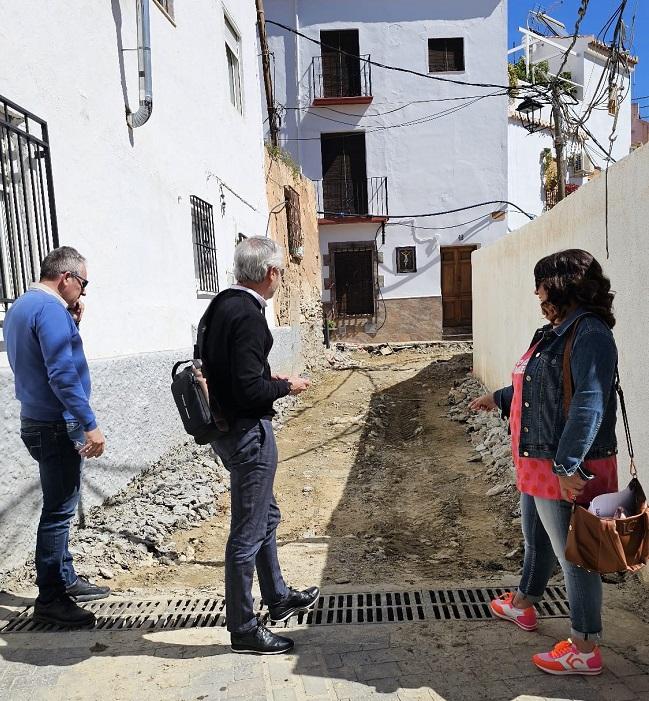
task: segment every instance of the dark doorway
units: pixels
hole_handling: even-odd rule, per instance
[[[333,273],[336,316],[363,315],[373,315],[375,310],[374,279],[374,260],[372,248],[352,250],[341,250],[333,252]]]
[[[471,254],[478,246],[451,246],[441,248],[441,278],[443,313],[443,327],[448,328],[462,328],[470,331],[472,327],[472,279]]]
[[[368,215],[368,201],[365,136],[364,132],[351,133],[321,134],[321,146],[323,177],[323,199],[325,214],[343,214]]]
[[[359,54],[359,30],[336,30],[334,31],[320,31],[320,38],[322,49],[323,97],[327,98],[338,97],[353,97],[361,95],[361,70]]]

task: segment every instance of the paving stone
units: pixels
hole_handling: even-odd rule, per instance
[[[297,697],[296,693],[295,688],[291,686],[285,687],[274,687],[272,691],[273,695],[273,701],[296,701],[298,697]]]
[[[401,673],[398,664],[394,662],[382,664],[375,664],[359,665],[357,668],[357,673],[359,681],[369,681],[375,679],[383,679],[387,677],[392,677],[396,679]]]
[[[410,659],[405,661],[399,661],[398,665],[401,671],[405,675],[414,675],[423,674],[431,672],[431,665],[425,660]]]
[[[341,655],[334,653],[329,654],[324,654],[324,663],[328,669],[334,669],[342,667],[343,663]]]
[[[300,677],[304,688],[305,693],[309,696],[319,696],[328,695],[330,690],[330,686],[325,676],[312,676],[307,674]]]
[[[649,674],[637,675],[639,676],[625,677],[624,680],[624,684],[637,693],[640,692],[649,692]]]

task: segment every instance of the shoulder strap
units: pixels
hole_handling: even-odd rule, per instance
[[[564,349],[563,358],[563,408],[564,418],[567,419],[573,395],[573,385],[571,367],[571,356],[573,344],[579,320],[577,320],[572,326],[569,332]]]
[[[619,397],[621,410],[625,432],[625,436],[630,459],[630,472],[633,477],[637,477],[637,470],[634,459],[634,450],[632,442],[628,417],[623,390],[622,390],[620,381],[619,370],[616,366],[615,381],[615,388]]]

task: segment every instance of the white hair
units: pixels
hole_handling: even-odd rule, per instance
[[[263,281],[270,268],[283,268],[285,260],[284,248],[271,239],[259,236],[244,239],[236,246],[234,256],[234,271],[236,282],[250,282],[259,283]]]

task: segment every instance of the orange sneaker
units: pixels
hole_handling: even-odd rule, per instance
[[[597,645],[591,653],[581,653],[572,640],[568,639],[557,643],[551,652],[538,654],[533,656],[532,661],[538,668],[550,674],[557,675],[597,675],[601,673],[603,668],[601,653]]]
[[[512,622],[525,631],[532,631],[537,629],[538,625],[536,611],[533,606],[525,609],[513,607],[514,593],[508,592],[502,596],[492,600],[490,603],[490,608],[494,615],[502,619],[507,620]]]

